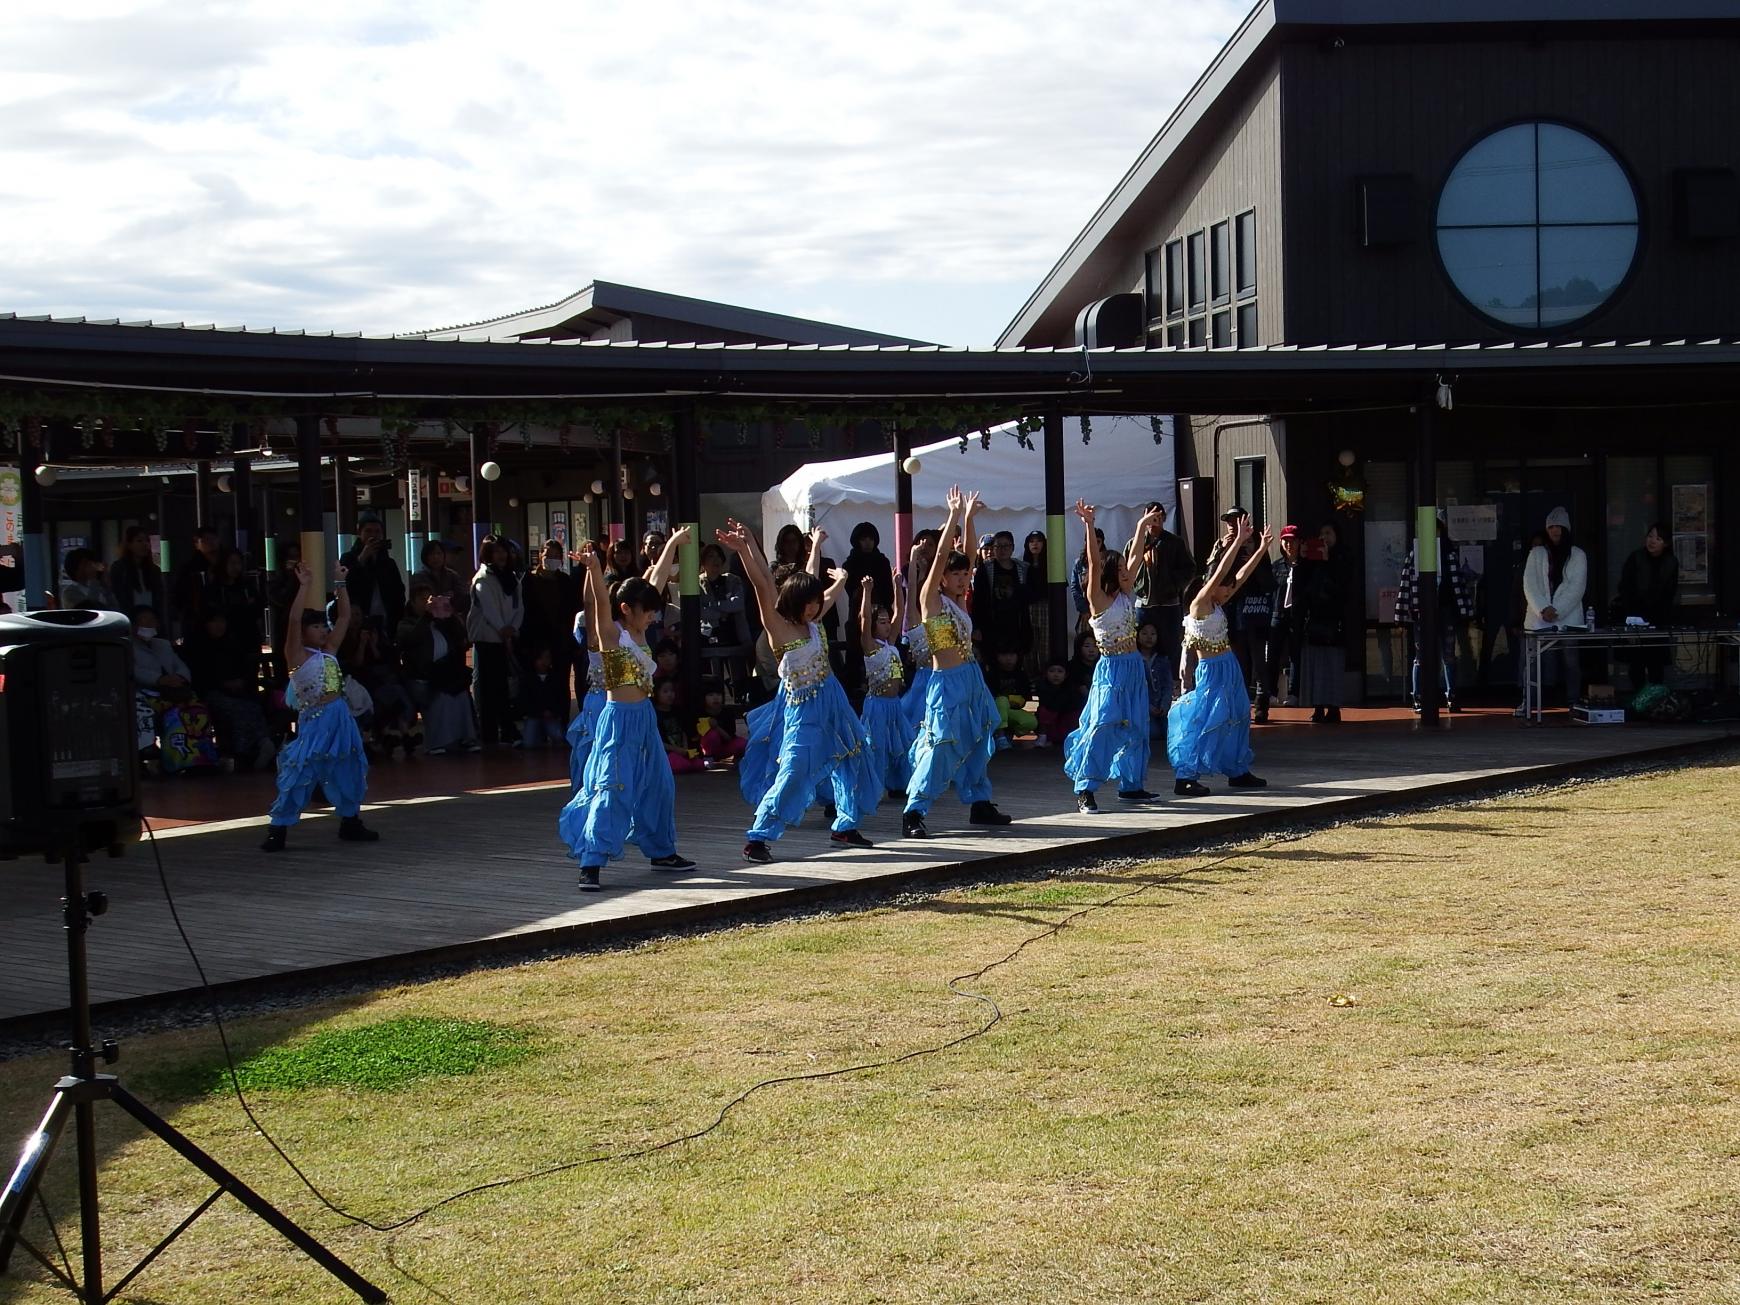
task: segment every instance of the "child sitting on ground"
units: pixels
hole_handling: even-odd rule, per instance
[[[678,695],[676,683],[670,679],[655,684],[653,699],[660,738],[663,742],[673,774],[700,772],[705,769],[698,740],[677,704]]]
[[[1083,699],[1076,686],[1071,682],[1067,665],[1058,661],[1051,661],[1046,665],[1043,682],[1038,686],[1037,736],[1035,745],[1043,747],[1060,742],[1079,725]]]
[[[1011,746],[1011,736],[1034,734],[1039,726],[1037,717],[1025,709],[1032,694],[1032,684],[1020,665],[1020,654],[1013,650],[999,650],[994,665],[989,668],[987,679],[999,713],[999,727],[996,737],[998,750],[1004,750]]]
[[[548,646],[540,645],[533,649],[520,679],[520,700],[517,705],[523,718],[520,747],[526,749],[544,749],[560,745],[566,747],[565,735],[568,701],[568,688],[565,676],[555,673],[552,652]]]
[[[714,679],[702,684],[702,712],[695,724],[694,734],[698,741],[704,767],[724,765],[741,757],[747,748],[747,738],[740,735],[741,715],[736,709],[725,704],[722,686]]]

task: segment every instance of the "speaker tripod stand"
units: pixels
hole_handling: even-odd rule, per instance
[[[91,919],[108,909],[105,895],[85,892],[81,853],[75,848],[64,855],[65,885],[63,908],[67,938],[72,1023],[71,1072],[55,1083],[52,1100],[39,1126],[26,1140],[19,1160],[0,1198],[0,1273],[9,1266],[14,1249],[21,1247],[86,1305],[101,1305],[119,1293],[227,1192],[365,1302],[386,1302],[386,1293],[366,1280],[200,1147],[132,1095],[114,1075],[96,1073],[97,1058],[113,1063],[118,1053],[114,1042],[92,1046],[86,935]],[[217,1185],[215,1189],[109,1289],[104,1290],[94,1109],[102,1101],[116,1105]],[[75,1134],[81,1233],[82,1281],[54,1262],[21,1234],[26,1212],[70,1119]]]

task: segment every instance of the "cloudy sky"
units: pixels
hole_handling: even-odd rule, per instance
[[[0,310],[367,331],[426,329],[547,303],[600,278],[962,345],[991,343],[1237,25],[1246,1],[841,0],[832,4],[571,0],[567,4],[242,0],[12,0],[0,9]]]

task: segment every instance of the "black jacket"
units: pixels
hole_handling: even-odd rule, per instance
[[[1623,566],[1612,617],[1621,624],[1628,616],[1638,616],[1659,629],[1671,624],[1679,580],[1677,558],[1670,549],[1654,559],[1641,547],[1628,556]]]
[[[1184,592],[1195,574],[1195,565],[1188,548],[1180,537],[1163,529],[1149,547],[1138,570],[1134,585],[1134,595],[1138,607],[1171,606],[1182,602]]]
[[[365,563],[360,547],[354,547],[340,559],[347,570],[347,585],[353,609],[360,621],[373,613],[374,600],[378,592],[385,614],[387,633],[395,632],[405,613],[406,595],[403,576],[384,544]]]

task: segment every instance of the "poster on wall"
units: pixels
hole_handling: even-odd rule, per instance
[[[20,472],[14,468],[0,468],[0,545],[19,544],[22,539],[21,488]]]
[[[1401,566],[1408,556],[1407,525],[1402,521],[1367,521],[1364,526],[1366,611],[1379,614],[1376,619],[1384,622],[1393,621],[1394,599],[1390,602],[1391,616],[1386,618],[1381,613],[1380,593],[1384,590],[1394,590],[1399,584]]]
[[[566,510],[552,508],[549,514],[549,537],[566,548],[568,541],[568,514]]]
[[[664,509],[648,511],[645,515],[645,532],[650,533],[655,531],[662,535],[667,535],[669,530],[668,517],[668,511]]]
[[[1445,512],[1445,521],[1452,537],[1460,543],[1495,541],[1498,534],[1498,510],[1496,504],[1473,504],[1457,505],[1447,505]]]
[[[1682,583],[1693,584],[1706,584],[1710,581],[1708,535],[1701,533],[1676,533],[1673,537],[1673,547],[1679,570],[1679,577]]]
[[[1672,487],[1672,532],[1675,536],[1706,533],[1710,530],[1708,508],[1709,484],[1677,484]]]

